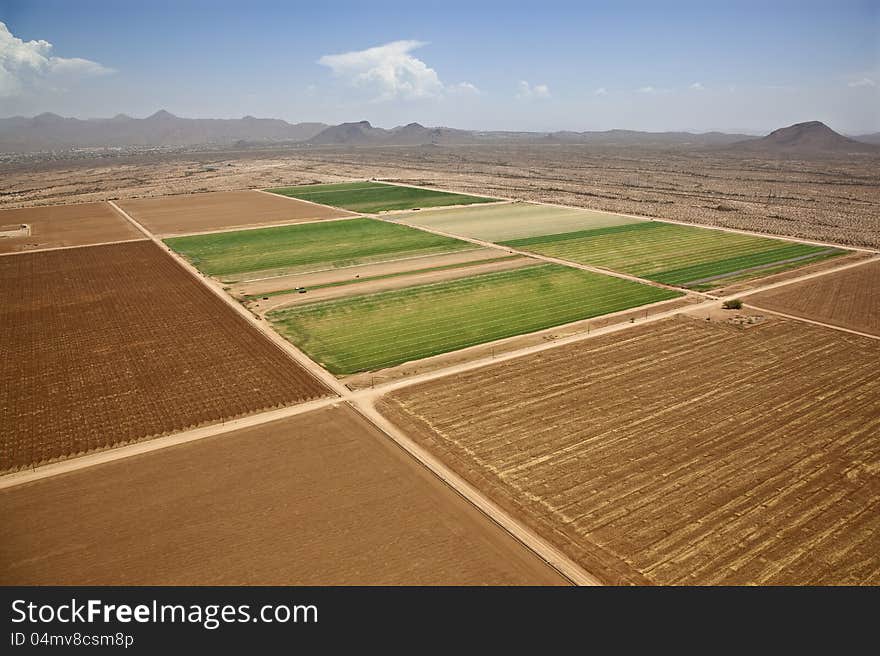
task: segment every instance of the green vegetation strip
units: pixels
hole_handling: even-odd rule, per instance
[[[809,256],[827,255],[827,247],[709,229],[654,222],[644,222],[584,231],[509,241],[504,245],[541,254],[627,273],[662,283],[687,287],[691,284],[702,287],[709,278],[732,274],[754,277],[765,275],[764,266],[788,262],[793,268],[810,262]],[[832,255],[844,253],[839,250]]]
[[[687,284],[688,288],[699,291],[706,291],[729,285],[733,283],[754,278],[759,275],[763,277],[811,264],[842,255],[847,252],[839,249],[827,249],[829,250],[787,262],[762,266],[757,270],[734,271],[729,274],[714,277],[710,280],[692,281]]]
[[[326,288],[344,286],[385,279],[455,269],[479,266],[522,257],[526,259],[523,255],[508,255],[500,257],[424,268],[359,278],[355,278],[307,286],[305,288],[310,291]],[[294,293],[300,288],[297,287],[260,294],[246,295],[245,299],[252,300]]]
[[[320,185],[313,185],[268,189],[272,193],[359,212],[372,213],[386,211],[454,205],[460,205],[496,202],[496,199],[477,197],[468,195],[371,182],[357,182]]]
[[[320,267],[330,268],[348,266],[369,262],[378,262],[402,257],[436,254],[476,248],[473,244],[395,224],[362,218],[340,221],[322,222],[165,239],[165,243],[190,261],[201,271],[209,275],[223,276],[289,268]]]
[[[382,368],[470,346],[678,297],[680,293],[618,278],[551,264],[544,264],[521,269],[483,274],[455,280],[324,302],[318,302],[270,312],[267,317],[281,334],[335,374],[346,374]]]

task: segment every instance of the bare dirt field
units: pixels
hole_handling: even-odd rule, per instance
[[[554,145],[519,145],[358,148],[300,148],[141,156],[110,160],[53,161],[4,166],[0,171],[4,180],[3,207],[213,190],[227,190],[353,180],[377,177],[446,188],[464,192],[503,196],[757,231],[857,246],[880,248],[880,159],[868,156],[806,160],[765,158],[757,154],[740,155],[722,150],[653,147]]]
[[[167,236],[227,229],[287,224],[325,219],[352,217],[357,215],[346,211],[255,191],[206,193],[161,197],[119,200],[117,205],[156,235]]]
[[[0,472],[12,470],[264,410],[331,395],[329,391],[152,242],[137,242],[31,253],[0,258],[0,423],[4,427],[0,449]]]
[[[826,275],[748,296],[746,302],[751,305],[830,324],[862,332],[880,336],[880,259],[840,272]]]
[[[19,252],[47,248],[77,246],[108,242],[143,239],[144,235],[107,203],[95,202],[66,205],[57,205],[34,208],[0,210],[0,227],[27,224],[31,230],[19,236],[0,238],[0,253]]]
[[[436,271],[418,272],[349,284],[322,288],[303,294],[296,292],[268,297],[268,300],[260,299],[247,303],[248,307],[261,314],[283,307],[328,300],[406,288],[411,286],[438,283],[486,273],[505,271],[541,264],[541,262],[532,258],[513,256],[499,261],[483,262],[478,261],[468,266],[463,266]]]
[[[270,293],[302,287],[310,288],[315,286],[351,282],[363,279],[392,275],[419,270],[474,263],[496,258],[505,253],[493,248],[480,248],[441,254],[401,258],[383,262],[365,264],[269,277],[235,284],[230,287],[230,293],[240,297]]]
[[[0,584],[171,585],[527,584],[565,584],[561,576],[418,464],[354,411],[345,406],[318,411],[0,491],[0,512],[6,519],[0,527]]]
[[[880,584],[880,441],[880,380],[876,375],[880,342],[790,320],[773,319],[745,328],[681,316],[393,392],[379,407],[390,419],[508,511],[523,520],[592,573],[612,583],[707,584]]]

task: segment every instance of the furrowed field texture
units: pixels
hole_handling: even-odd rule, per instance
[[[650,221],[633,223],[575,232],[504,241],[504,245],[536,253],[623,272],[658,282],[696,289],[709,289],[723,285],[731,278],[740,279],[763,275],[766,270],[778,271],[799,266],[846,252],[838,249],[729,232]]]
[[[875,260],[857,267],[783,286],[750,296],[747,301],[751,305],[875,335],[880,336],[880,260]]]
[[[443,206],[497,202],[495,199],[439,191],[364,181],[361,182],[311,185],[268,189],[273,193],[358,212],[373,213],[386,211]]]
[[[495,242],[538,236],[573,232],[640,222],[639,219],[600,211],[516,202],[464,208],[454,208],[411,213],[395,216],[395,220],[453,234]]]
[[[382,401],[381,409],[397,425],[502,506],[608,583],[667,584],[880,584],[880,439],[880,379],[877,375],[880,341],[790,320],[776,319],[746,328],[680,316],[396,391]]]
[[[477,248],[470,243],[372,219],[361,218],[348,220],[219,233],[166,239],[166,244],[185,257],[203,273],[231,280],[244,280],[265,275],[330,269],[368,263],[417,257]]]
[[[330,395],[327,389],[151,241],[132,242],[0,257],[0,471],[8,471],[119,444],[175,432],[196,426]]]
[[[335,374],[345,374],[387,367],[474,345],[668,299],[678,296],[677,292],[609,276],[551,264],[541,264],[513,270],[479,275],[451,281],[294,307],[270,312],[267,316],[279,332]]]
[[[352,409],[344,405],[298,415],[4,489],[0,493],[0,585],[441,585],[558,585],[567,583],[559,574],[416,461]]]

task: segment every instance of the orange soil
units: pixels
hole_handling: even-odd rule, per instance
[[[154,234],[165,236],[217,230],[309,221],[357,216],[356,214],[294,199],[253,191],[230,191],[122,200],[116,201],[121,208]]]
[[[772,319],[746,329],[681,316],[396,391],[381,402],[380,409],[400,427],[491,498],[596,575],[612,583],[703,584],[880,584],[880,391],[875,362],[880,361],[880,342],[790,320]]]
[[[0,225],[26,224],[30,226],[30,235],[0,238],[0,253],[7,253],[59,247],[77,246],[108,242],[143,239],[143,235],[107,203],[85,203],[79,204],[0,210]]]
[[[0,584],[155,585],[500,584],[565,584],[558,574],[419,465],[353,410],[346,406],[325,409],[0,491],[0,580]]]

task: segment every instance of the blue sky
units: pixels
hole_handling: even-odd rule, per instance
[[[183,116],[235,117],[247,115],[333,122],[365,119],[386,127],[411,121],[473,129],[541,130],[614,128],[766,131],[793,122],[818,119],[845,133],[880,131],[880,2],[629,2],[603,3],[513,2],[327,3],[190,1],[0,0],[0,101],[0,115],[52,112],[83,117],[110,116],[122,112],[141,117],[161,108]]]

